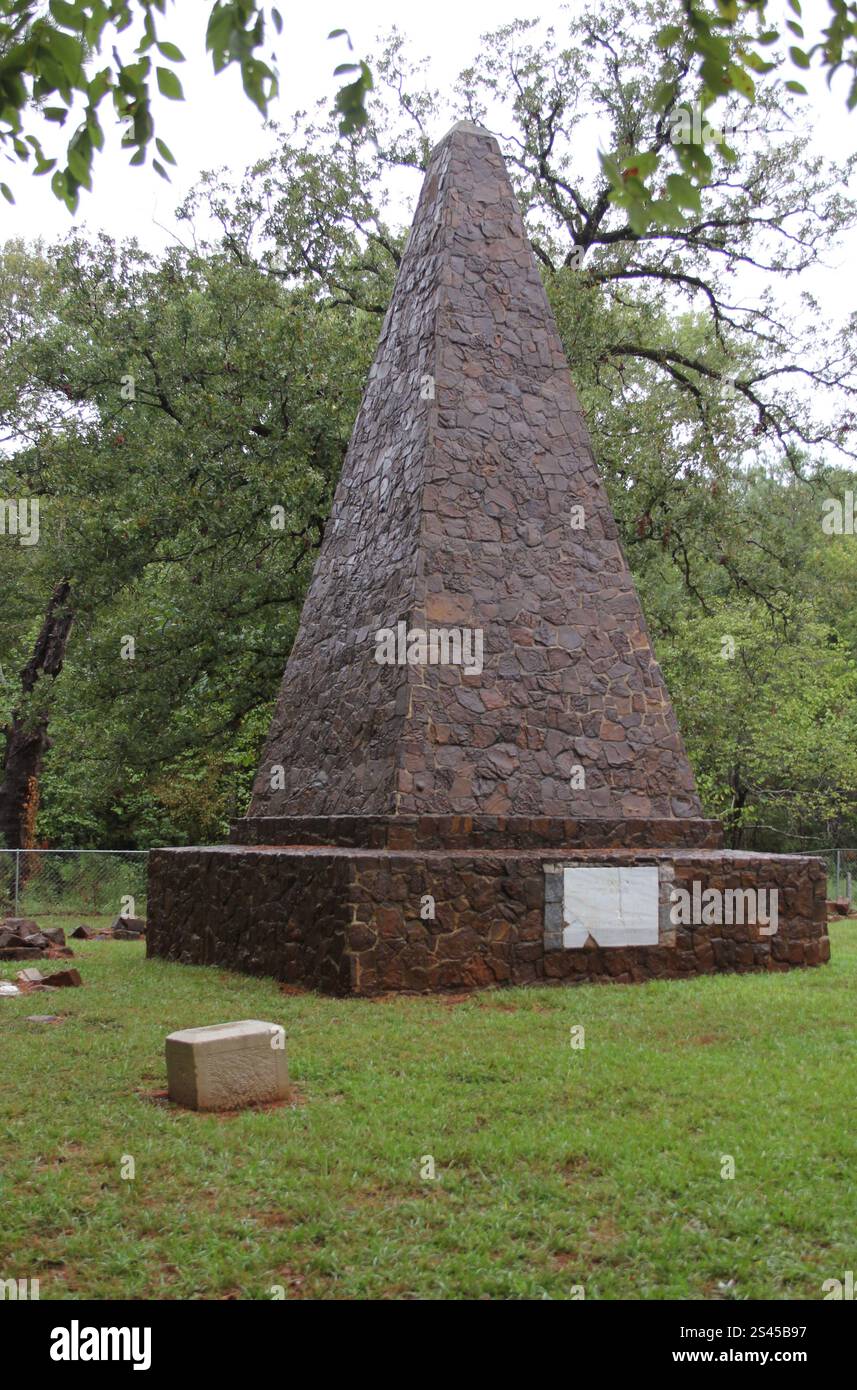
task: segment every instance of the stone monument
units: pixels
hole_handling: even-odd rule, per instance
[[[370,993],[602,978],[630,981],[724,969],[779,969],[827,960],[825,866],[814,858],[725,851],[719,823],[706,820],[604,489],[556,327],[497,141],[481,127],[462,121],[434,149],[333,505],[246,818],[234,825],[229,846],[163,850],[151,854],[148,953],[194,963],[212,962],[336,993]]]

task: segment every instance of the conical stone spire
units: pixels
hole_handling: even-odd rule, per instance
[[[478,125],[456,124],[433,152],[282,688],[250,806],[251,817],[451,815],[596,818],[699,817],[701,812],[692,774],[620,542],[554,321],[498,144]],[[459,661],[455,658],[455,631],[464,644]]]

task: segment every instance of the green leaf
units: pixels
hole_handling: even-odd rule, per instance
[[[810,58],[804,51],[793,46],[789,48],[789,54],[794,64],[802,69],[808,69],[810,66]]]
[[[738,64],[729,64],[728,73],[734,89],[752,103],[755,99],[755,85],[746,70]]]
[[[60,30],[50,28],[46,33],[44,41],[49,53],[57,60],[69,82],[75,86],[82,78],[82,65],[83,51],[80,41]]]
[[[682,175],[670,174],[666,182],[667,190],[670,200],[678,206],[690,209],[697,213],[701,213],[701,198],[700,189],[688,178]]]
[[[109,68],[105,68],[96,74],[88,84],[87,93],[90,105],[97,106],[111,86],[111,76]]]
[[[685,225],[686,219],[681,210],[670,201],[665,199],[659,199],[652,202],[649,209],[650,219],[660,225],[677,228]]]
[[[183,90],[179,79],[171,69],[159,66],[156,69],[158,87],[161,94],[172,100],[184,100]]]
[[[15,199],[10,189],[6,183],[0,183],[0,192],[7,202],[14,205]]]
[[[155,140],[156,148],[164,160],[170,164],[175,165],[176,161],[170,150],[163,140],[156,136]]]
[[[347,135],[364,127],[368,120],[365,104],[366,95],[374,87],[371,72],[366,63],[361,60],[360,67],[360,74],[354,82],[341,88],[337,94],[335,106],[340,115],[339,130],[340,134]]]
[[[667,49],[681,37],[682,33],[680,26],[674,24],[666,26],[659,31],[656,37],[656,41],[657,47],[663,50]]]
[[[92,148],[87,131],[79,132],[70,142],[67,153],[69,170],[77,183],[91,191],[91,174]]]
[[[700,67],[700,74],[705,84],[714,95],[724,95],[733,88],[728,76],[729,61],[727,55],[727,61],[723,62],[719,59],[705,58]]]
[[[625,156],[621,161],[622,173],[625,178],[633,177],[643,179],[647,177],[657,169],[659,162],[659,155],[651,150]]]
[[[806,87],[798,81],[793,79],[789,79],[784,84],[786,89],[792,92],[802,95],[808,95]]]
[[[65,176],[61,170],[57,170],[53,175],[51,182],[51,186],[54,193],[60,200],[66,201],[68,193]]]
[[[158,41],[156,46],[163,57],[173,62],[181,62],[185,61],[184,56],[179,48],[174,44],[170,42],[162,42]]]
[[[777,66],[776,63],[767,61],[763,59],[756,52],[751,52],[747,56],[745,61],[748,67],[754,71],[763,74],[773,70]]]
[[[241,63],[244,92],[257,107],[263,115],[267,115],[269,97],[276,93],[276,80],[274,74],[266,64],[255,58],[248,58]]]
[[[66,28],[83,31],[87,22],[86,15],[82,13],[78,6],[69,3],[65,0],[50,0],[50,11],[57,23]]]
[[[88,113],[86,123],[91,142],[93,147],[98,150],[102,150],[104,146],[104,136],[103,131],[97,116],[93,113]]]
[[[674,102],[677,92],[676,83],[670,80],[666,80],[658,83],[652,96],[652,106],[655,111],[662,112],[670,105]]]

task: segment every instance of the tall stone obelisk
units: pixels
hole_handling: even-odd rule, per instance
[[[233,845],[153,854],[149,950],[192,961],[215,961],[339,992],[440,988],[602,976],[628,980],[722,968],[774,968],[826,959],[821,865],[800,857],[727,854],[718,823],[703,819],[695,784],[621,545],[555,324],[498,144],[486,130],[466,122],[454,126],[432,155],[255,783],[249,815],[233,827]],[[675,921],[675,891],[703,882],[715,892],[778,885],[791,913],[775,926]]]
[[[700,817],[700,806],[669,699],[651,645],[553,317],[498,145],[481,128],[462,122],[433,153],[281,692],[253,795],[250,817],[311,815],[488,814],[591,817]],[[476,675],[440,662],[378,665],[376,633],[404,621],[410,631],[459,629],[481,634],[484,665]]]

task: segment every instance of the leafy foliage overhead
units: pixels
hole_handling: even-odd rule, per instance
[[[677,0],[656,38],[662,54],[658,84],[651,98],[651,112],[657,119],[656,139],[630,147],[618,145],[601,160],[612,185],[611,199],[626,209],[631,224],[640,232],[650,225],[676,225],[699,210],[699,191],[715,179],[714,146],[719,146],[720,158],[734,163],[735,154],[719,126],[714,108],[728,116],[722,105],[735,95],[746,109],[756,106],[758,77],[779,74],[782,68],[805,73],[815,65],[826,74],[828,85],[844,70],[851,75],[845,103],[849,112],[857,105],[857,3],[853,0],[827,0],[827,23],[818,24],[818,0],[812,0],[811,28],[807,33],[801,0],[787,0],[788,17],[780,21],[770,0]],[[807,96],[805,84],[795,76],[782,80],[787,91]],[[682,87],[689,71],[698,81],[692,100],[688,101]]]
[[[173,101],[183,100],[183,88],[175,68],[185,60],[181,50],[163,32],[169,26],[167,0],[50,0],[47,8],[37,0],[0,0],[0,148],[10,159],[29,164],[36,175],[50,175],[53,192],[74,212],[78,205],[80,189],[92,190],[94,156],[104,145],[103,102],[111,101],[132,165],[143,165],[154,142],[153,169],[164,178],[175,160],[165,140],[156,131],[152,105],[153,90]],[[248,0],[218,0],[210,5],[205,42],[216,74],[237,64],[247,98],[266,116],[278,88],[275,54],[268,61],[261,56],[271,32],[280,36],[284,24],[278,8]],[[343,134],[365,123],[365,97],[373,82],[366,63],[339,65],[336,74],[358,74],[340,90],[337,100]],[[38,133],[44,121],[73,127],[62,156],[46,151]],[[127,33],[137,40],[129,57],[121,57],[116,43]],[[7,182],[0,182],[0,191],[9,203],[15,200]],[[344,30],[335,30],[330,37],[346,35]]]

